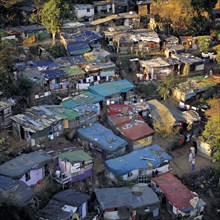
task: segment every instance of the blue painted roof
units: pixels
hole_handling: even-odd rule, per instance
[[[83,128],[79,128],[77,131],[79,137],[83,139],[87,140],[93,143],[104,150],[109,151],[114,151],[124,147],[127,145],[127,142],[121,138],[117,136],[109,129],[105,127],[98,123],[96,123],[91,126],[92,127]]]
[[[33,61],[33,65],[36,67],[44,67],[53,68],[57,67],[56,63],[55,63],[52,61]]]
[[[75,55],[70,57],[70,61],[72,65],[81,64],[87,63],[88,62],[84,57],[83,55]]]
[[[74,55],[81,55],[85,53],[90,51],[91,49],[87,42],[70,42],[69,44],[68,42],[67,49],[68,51],[71,56]]]
[[[108,170],[114,174],[116,176],[121,176],[130,172],[137,169],[142,169],[155,168],[159,167],[165,160],[171,161],[172,159],[161,147],[156,144],[152,145],[152,146],[144,148],[145,149],[136,150],[126,155],[109,160],[105,161],[105,164]],[[149,160],[146,158],[150,158]]]
[[[70,39],[72,41],[81,41],[90,42],[98,40],[102,38],[102,36],[98,33],[94,31],[90,30],[83,30],[85,31],[81,31],[73,34],[64,33],[62,34],[65,39]]]
[[[57,69],[49,69],[51,70],[47,70],[43,71],[44,74],[46,78],[48,78],[50,80],[57,78],[61,78],[66,76],[67,75],[64,71]]]
[[[61,102],[61,106],[62,104],[64,107],[72,109],[78,106],[83,105],[89,105],[93,104],[98,103],[104,99],[103,97],[96,94],[92,93],[88,91],[87,91],[80,94],[65,100]]]
[[[94,93],[95,93],[104,97],[111,96],[117,94],[124,93],[122,92],[127,92],[133,89],[134,89],[134,85],[128,81],[126,80],[119,80],[117,81],[113,81],[105,83],[99,84],[100,85],[89,86],[88,90]]]

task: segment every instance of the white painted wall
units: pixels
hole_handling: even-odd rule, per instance
[[[195,68],[196,71],[204,70],[204,64],[200,64],[202,65],[197,65]]]
[[[149,177],[152,173],[152,172],[157,170],[158,171],[158,175],[160,175],[169,171],[169,167],[170,165],[169,163],[165,165],[154,169],[151,169],[141,170],[141,172],[137,169],[130,172],[133,175],[128,176],[128,174],[123,175],[120,177],[124,179],[123,180],[127,181],[136,180],[138,176],[138,175],[142,174],[140,175],[149,175]],[[106,174],[109,179],[113,181],[116,181],[117,177],[112,173],[111,172],[107,172],[107,174]]]
[[[80,9],[82,10],[76,9],[75,11],[75,15],[77,18],[78,19],[82,18],[86,16],[86,17],[90,17],[94,16],[94,8],[89,8],[89,12],[88,13],[87,9]]]
[[[208,158],[210,158],[211,152],[210,145],[208,143],[204,142],[198,140],[197,143],[197,147],[198,153],[199,153]]]
[[[112,8],[111,4],[107,4],[109,5],[99,6],[96,7],[98,12],[101,12],[101,10],[106,10],[108,13],[110,10],[110,8]]]

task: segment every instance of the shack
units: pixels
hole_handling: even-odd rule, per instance
[[[105,127],[98,123],[95,123],[89,127],[77,129],[77,139],[80,143],[94,154],[95,154],[104,159],[114,158],[118,156],[124,155],[126,150],[127,142],[121,138],[117,136],[109,129]]]
[[[69,151],[65,152],[59,154],[57,160],[55,160],[54,169],[55,167],[54,174],[55,174],[53,179],[57,182],[63,185],[67,183],[74,182],[76,182],[90,178],[92,178],[93,158],[87,154],[87,153],[82,150],[77,150],[73,151]]]
[[[140,73],[137,74],[138,78],[139,76],[140,81],[145,80],[147,80],[146,81],[155,79],[159,80],[163,80],[164,79],[171,73],[174,68],[166,61],[159,57],[157,57],[157,58],[149,60],[140,60]]]
[[[151,144],[152,142],[153,136],[155,132],[152,128],[150,128],[146,122],[145,122],[141,116],[137,114],[137,115],[130,116],[130,120],[123,123],[123,122],[115,128],[120,132],[120,133],[124,139],[128,141],[130,150],[136,150],[144,147]]]
[[[178,54],[171,54],[171,57],[174,58],[178,59],[181,63],[180,68],[180,75],[188,76],[203,75],[204,73],[204,61],[200,58],[196,56],[192,55],[188,53],[182,53]]]
[[[186,102],[194,99],[197,100],[201,98],[205,98],[205,99],[209,97],[216,92],[218,87],[218,83],[215,82],[211,79],[213,78],[206,78],[202,76],[197,76],[189,79],[187,81],[180,84],[174,88],[173,87],[172,95],[177,101],[181,101]]]
[[[42,151],[36,151],[26,154],[21,154],[21,155],[6,162],[1,165],[0,166],[0,175],[2,175],[16,180],[20,180],[27,184],[28,186],[35,185],[40,181],[42,181],[45,177],[46,176],[50,174],[50,169],[49,165],[52,160],[52,157],[47,154],[46,152]]]
[[[63,119],[55,115],[48,115],[41,109],[37,106],[35,106],[31,108],[26,110],[23,114],[18,114],[11,117],[12,123],[12,130],[13,134],[21,140],[22,139],[27,141],[31,146],[35,146],[44,142],[50,140],[54,139],[54,137],[57,137],[63,133]]]
[[[0,130],[6,129],[10,127],[11,125],[11,121],[10,117],[12,116],[12,104],[8,102],[4,101],[0,101]]]
[[[91,86],[88,88],[89,90],[90,91],[101,96],[105,98],[105,102],[111,104],[122,102],[122,103],[127,100],[131,99],[133,97],[133,93],[132,92],[134,89],[134,85],[128,81],[126,80],[116,80],[118,81],[113,81],[104,83],[97,85]]]
[[[94,9],[93,5],[89,4],[77,4],[73,6],[73,10],[74,14],[77,19],[77,20],[92,21],[93,19],[94,13]]]
[[[34,202],[34,200],[35,192],[30,188],[32,187],[27,186],[23,181],[11,179],[11,178],[3,176],[0,176],[0,204],[9,202],[17,206],[22,207],[23,207]]]
[[[138,15],[142,17],[143,15],[143,17],[149,15],[151,12],[151,3],[154,1],[152,0],[144,0],[140,1],[137,1],[138,9]]]
[[[55,194],[49,202],[44,208],[39,211],[40,218],[46,220],[52,220],[71,219],[85,219],[88,213],[88,202],[90,198],[90,196],[86,194],[76,191],[73,189],[67,189],[67,190],[59,192],[60,193]]]
[[[137,184],[132,188],[125,187],[111,188],[103,188],[95,189],[94,191],[97,201],[97,202],[101,209],[101,213],[102,213],[99,217],[103,219],[129,219],[133,218],[138,219],[146,219],[151,216],[157,217],[159,215],[159,211],[160,207],[159,200],[157,196],[150,187],[147,186],[147,184]]]
[[[136,150],[126,155],[105,161],[105,165],[107,169],[107,177],[113,181],[117,182],[117,178],[121,178],[126,181],[136,180],[141,176],[152,176],[152,175],[156,170],[159,175],[169,171],[169,163],[172,159],[161,147],[156,144],[153,145],[142,149]]]
[[[63,123],[63,128],[66,129],[71,129],[76,128],[79,126],[79,122],[80,114],[76,111],[72,110],[61,105],[40,105],[39,108],[40,109],[45,112],[46,115],[49,115],[56,116],[62,119]]]
[[[162,198],[165,198],[166,202],[167,211],[174,217],[176,217],[183,218],[200,216],[200,218],[202,218],[202,214],[204,210],[206,203],[201,199],[200,199],[196,193],[191,191],[178,179],[168,172],[160,176],[152,178],[151,180],[152,184],[152,189],[155,191],[159,192]]]

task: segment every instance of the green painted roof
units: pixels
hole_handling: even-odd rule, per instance
[[[84,70],[82,70],[79,66],[75,65],[74,66],[64,67],[59,68],[64,71],[67,75],[68,76],[76,76],[85,74]]]
[[[97,103],[104,100],[104,98],[103,97],[96,94],[92,93],[88,91],[86,91],[79,94],[74,97],[67,99],[61,102],[61,106],[62,104],[64,107],[72,109],[78,106],[83,105],[89,105]]]
[[[52,114],[59,117],[63,119],[66,119],[71,120],[76,118],[80,116],[81,115],[77,112],[73,110],[72,110],[60,105],[48,105],[44,107],[49,110]]]
[[[75,150],[77,151],[69,152],[65,152],[60,154],[59,157],[62,160],[68,160],[70,162],[87,161],[92,160],[93,158],[85,152],[82,150]]]
[[[100,84],[99,85],[89,86],[89,91],[90,91],[96,94],[100,95],[104,97],[111,96],[117,94],[124,93],[122,92],[127,92],[133,89],[134,89],[134,85],[128,81],[126,80],[120,80],[116,81],[112,81]]]

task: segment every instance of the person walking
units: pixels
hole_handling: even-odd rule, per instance
[[[193,156],[191,151],[189,154],[189,163],[192,162]]]
[[[191,152],[193,157],[195,157],[196,153],[196,150],[194,146],[191,146],[190,149]]]
[[[193,158],[191,164],[192,162],[192,171],[196,170],[195,169],[195,157]]]

